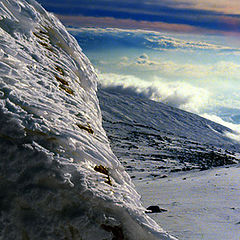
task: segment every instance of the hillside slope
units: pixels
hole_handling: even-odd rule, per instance
[[[146,99],[114,92],[107,90],[99,89],[98,95],[103,116],[103,125],[111,142],[111,146],[114,152],[122,162],[130,173],[136,171],[142,176],[152,176],[161,177],[162,173],[166,173],[180,171],[185,171],[193,169],[206,169],[213,167],[237,163],[239,158],[239,150],[240,144],[227,137],[226,132],[232,132],[232,130],[194,114],[157,102]]]

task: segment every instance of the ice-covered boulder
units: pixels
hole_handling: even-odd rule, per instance
[[[102,118],[96,93],[97,77],[91,64],[84,54],[74,38],[70,35],[56,17],[46,12],[39,4],[32,0],[0,0],[0,206],[1,210],[0,219],[0,239],[8,240],[17,239],[25,240],[30,239],[86,239],[90,240],[111,239],[147,239],[173,239],[146,215],[129,176],[111,150],[108,140],[102,126]]]

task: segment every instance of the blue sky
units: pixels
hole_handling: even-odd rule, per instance
[[[59,18],[67,25],[78,26],[132,28],[138,28],[152,30],[179,32],[201,33],[212,34],[222,34],[239,35],[240,29],[240,0],[181,0],[70,0],[66,1],[60,0],[38,0],[48,10],[58,14]]]
[[[139,95],[144,96],[156,101],[162,101],[171,105],[182,109],[200,114],[208,112],[221,114],[222,108],[226,114],[226,109],[229,108],[229,115],[225,118],[229,120],[232,116],[232,111],[240,113],[240,93],[239,95],[240,83],[239,79],[240,73],[240,46],[233,46],[227,43],[230,37],[222,36],[204,36],[184,34],[172,34],[154,31],[138,30],[131,30],[111,28],[69,28],[69,31],[74,35],[89,58],[99,73],[99,77],[103,86],[108,87],[115,88],[122,91],[134,92]]]

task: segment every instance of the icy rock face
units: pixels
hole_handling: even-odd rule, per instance
[[[53,15],[48,13],[37,3],[31,0],[0,0],[0,205],[1,209],[0,220],[0,239],[7,239],[107,239],[174,239],[166,233],[154,222],[144,214],[144,210],[140,203],[139,196],[134,189],[130,179],[111,150],[105,133],[102,127],[102,119],[96,92],[97,77],[92,66],[73,37],[69,35],[61,23]]]

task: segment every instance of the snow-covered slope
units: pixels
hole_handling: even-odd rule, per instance
[[[102,119],[96,92],[96,75],[89,61],[82,52],[75,39],[68,34],[63,26],[53,15],[48,13],[33,0],[0,0],[0,205],[1,209],[0,220],[0,239],[9,240],[16,239],[86,239],[90,240],[101,239],[173,239],[145,214],[139,200],[139,196],[134,189],[129,176],[125,171],[111,150],[105,133],[102,127]]]
[[[232,130],[194,114],[160,103],[149,100],[145,98],[141,98],[131,95],[125,95],[117,92],[113,93],[106,89],[98,91],[98,94],[103,115],[104,128],[111,141],[112,148],[114,152],[122,162],[133,178],[139,176],[139,178],[152,177],[158,178],[165,177],[170,173],[180,171],[186,171],[194,169],[199,169],[203,170],[208,168],[230,164],[238,163],[240,144],[232,139],[227,137],[228,133],[232,133]]]

